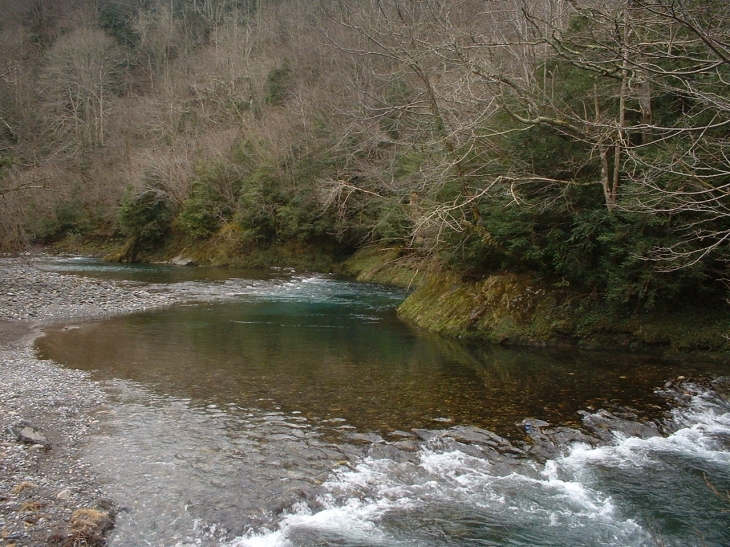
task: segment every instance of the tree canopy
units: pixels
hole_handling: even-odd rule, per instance
[[[6,249],[29,240],[49,241],[69,233],[120,233],[155,244],[173,233],[201,241],[225,232],[258,247],[288,241],[303,245],[325,243],[346,251],[379,241],[474,276],[504,269],[532,272],[555,284],[576,286],[633,309],[695,298],[724,300],[730,225],[730,86],[730,17],[722,0],[367,0],[101,0],[2,0],[0,83],[0,238]]]

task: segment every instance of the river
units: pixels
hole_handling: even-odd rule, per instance
[[[109,395],[109,403],[99,410],[100,432],[89,442],[84,455],[121,509],[110,546],[472,546],[730,546],[730,412],[723,366],[696,362],[666,362],[649,355],[564,350],[508,349],[444,339],[401,323],[394,310],[406,294],[399,289],[283,269],[260,271],[110,265],[84,260],[53,260],[43,267],[71,274],[142,282],[147,290],[171,290],[187,296],[188,305],[49,329],[37,343],[38,355],[75,369],[92,370]],[[660,436],[585,426],[605,416],[629,418],[632,423],[656,423]],[[563,441],[549,454],[532,449],[544,430],[554,441],[556,430]]]

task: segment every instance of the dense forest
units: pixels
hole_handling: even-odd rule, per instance
[[[532,274],[555,286],[572,286],[623,309],[649,309],[681,302],[723,303],[727,296],[730,225],[730,13],[722,0],[0,0],[0,248],[9,251],[70,238],[127,241],[122,258],[130,259],[175,239],[201,245],[224,242],[237,252],[283,244],[321,248],[343,256],[373,243],[472,277],[506,271]]]

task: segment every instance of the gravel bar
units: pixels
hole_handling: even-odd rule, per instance
[[[85,372],[66,369],[53,362],[37,360],[31,344],[46,326],[164,307],[180,301],[179,295],[161,290],[148,290],[144,284],[101,280],[51,272],[35,267],[30,259],[0,258],[0,546],[103,545],[114,518],[115,506],[105,497],[103,486],[79,456],[89,436],[98,426],[97,414],[104,411],[107,395]],[[19,430],[35,432],[39,437],[23,438]]]

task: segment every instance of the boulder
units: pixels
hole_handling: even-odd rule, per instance
[[[646,439],[660,435],[656,425],[650,423],[646,424],[641,422],[623,419],[605,410],[600,410],[593,414],[585,412],[580,412],[583,416],[583,424],[590,430],[603,439],[610,438],[616,433],[620,433],[626,436]]]
[[[196,262],[191,258],[183,255],[178,255],[169,261],[169,264],[179,266],[197,266]]]
[[[31,423],[24,421],[22,421],[16,425],[12,425],[8,427],[8,432],[12,435],[19,441],[28,444],[42,445],[47,448],[51,448],[51,444],[43,433]]]
[[[469,426],[456,426],[448,430],[447,435],[459,442],[467,444],[471,444],[486,445],[492,447],[508,447],[512,444],[506,439],[488,430]]]

